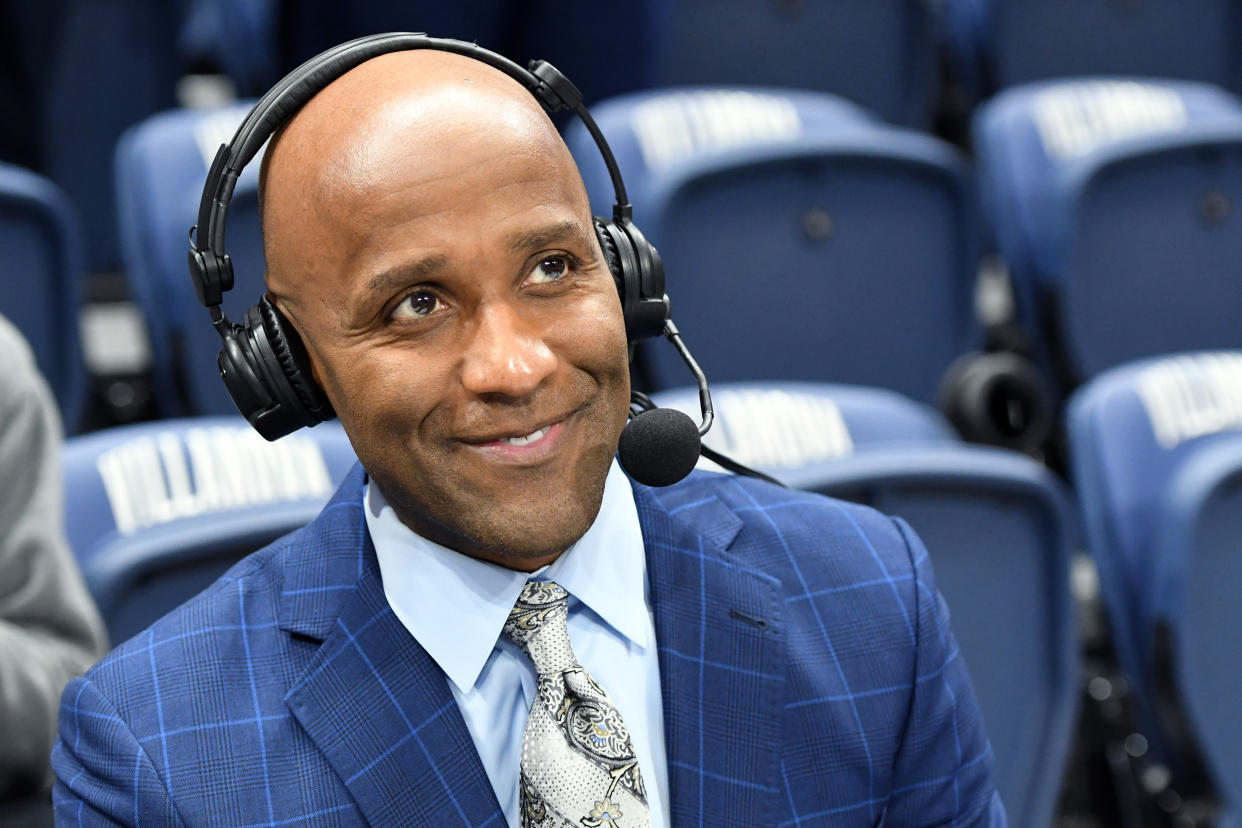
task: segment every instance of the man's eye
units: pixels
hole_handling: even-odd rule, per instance
[[[406,297],[394,308],[392,315],[394,319],[403,319],[424,318],[444,306],[435,294],[425,291],[418,291]]]
[[[568,260],[562,256],[549,256],[540,261],[528,276],[526,282],[528,284],[540,284],[554,282],[566,275],[571,270]]]

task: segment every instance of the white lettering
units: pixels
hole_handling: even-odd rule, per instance
[[[1161,362],[1144,371],[1138,382],[1138,392],[1145,409],[1157,443],[1165,449],[1170,449],[1190,439],[1229,430],[1242,428],[1242,354],[1215,353],[1171,358]]]
[[[103,452],[95,461],[120,535],[181,519],[280,502],[325,498],[332,490],[331,477],[319,445],[309,437],[295,434],[270,444],[250,429],[217,426],[206,428],[189,428],[184,432],[166,431],[136,439]]]
[[[1176,131],[1184,127],[1188,119],[1185,105],[1176,90],[1130,81],[1090,81],[1064,83],[1037,93],[1032,100],[1032,115],[1047,156],[1063,161],[1082,156],[1106,144],[1132,137]]]

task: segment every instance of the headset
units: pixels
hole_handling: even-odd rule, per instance
[[[581,93],[564,74],[545,61],[533,60],[527,68],[473,43],[427,36],[423,33],[387,33],[360,38],[331,48],[294,69],[255,104],[228,144],[220,147],[209,169],[195,225],[190,228],[188,262],[197,297],[209,311],[213,325],[223,340],[217,364],[229,393],[243,415],[264,438],[272,440],[336,416],[324,392],[313,379],[306,351],[295,329],[266,295],[247,310],[240,324],[228,320],[221,307],[224,293],[234,286],[233,266],[225,247],[227,210],[241,172],[277,130],[290,121],[306,102],[339,77],[369,59],[393,52],[427,49],[460,54],[502,71],[530,91],[548,113],[564,109],[572,110],[592,135],[611,176],[615,198],[611,219],[593,218],[603,255],[619,290],[628,343],[663,334],[678,350],[698,382],[702,416],[696,435],[700,437],[710,428],[714,416],[706,380],[671,321],[661,257],[632,222],[632,209],[613,153],[582,101]]]

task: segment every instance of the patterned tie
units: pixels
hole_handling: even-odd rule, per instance
[[[520,768],[520,807],[522,828],[599,828],[650,828],[650,819],[643,782],[628,732],[608,695],[576,661],[567,631],[568,593],[556,583],[527,581],[505,625],[503,632],[527,654],[537,671],[537,691],[526,726]]]

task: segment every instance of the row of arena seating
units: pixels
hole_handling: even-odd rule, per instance
[[[312,7],[284,0],[46,0],[1,0],[8,26],[3,34],[11,79],[0,76],[0,97],[14,114],[0,134],[8,156],[39,170],[68,192],[86,221],[88,267],[96,271],[119,263],[109,161],[119,134],[132,124],[173,104],[186,71],[225,74],[239,95],[257,95],[301,60],[341,40],[385,30],[421,31],[478,42],[522,60],[534,56],[550,60],[577,82],[590,101],[638,89],[696,84],[746,83],[815,89],[847,96],[895,124],[927,129],[954,96],[960,110],[1002,88],[1045,78],[1093,74],[1141,75],[1203,81],[1242,91],[1242,8],[1236,0],[787,0],[642,0],[612,4],[569,4],[547,0],[318,0]]]
[[[987,341],[973,304],[984,239],[994,237],[1008,269],[1019,328],[1035,335],[1025,349],[1047,410],[1082,381],[1126,361],[1162,353],[1242,347],[1242,237],[1233,205],[1242,203],[1242,101],[1216,87],[1186,82],[1109,79],[1054,81],[1007,91],[980,109],[975,122],[978,152],[974,173],[963,155],[934,137],[886,124],[847,100],[824,93],[744,87],[700,87],[640,93],[600,102],[594,112],[624,171],[637,222],[664,255],[675,319],[712,380],[797,379],[879,385],[928,403],[963,392],[944,380]],[[185,269],[186,231],[194,221],[208,164],[248,108],[175,110],[149,119],[125,133],[115,159],[120,243],[132,293],[151,337],[155,393],[163,416],[222,414],[234,410],[214,369],[219,340],[197,303]],[[67,423],[77,423],[83,373],[72,326],[82,260],[71,210],[53,187],[20,170],[3,170],[5,250],[32,287],[0,294],[0,309],[25,332],[65,408]],[[237,184],[228,231],[238,288],[226,297],[226,312],[238,319],[263,290],[263,261],[257,206],[257,165],[250,165]],[[584,128],[575,124],[566,132],[597,213],[611,210],[612,185]],[[672,348],[644,345],[637,358],[640,385],[658,390],[687,380]],[[986,375],[971,392],[986,415],[1015,396]],[[1030,444],[995,433],[990,442],[1029,448]]]
[[[908,520],[924,539],[952,613],[961,654],[968,662],[997,759],[999,786],[1014,826],[1049,826],[1066,776],[1082,680],[1070,553],[1084,545],[1095,559],[1124,664],[1138,686],[1142,723],[1153,757],[1173,771],[1174,785],[1192,762],[1202,761],[1226,804],[1242,805],[1241,716],[1233,694],[1242,670],[1242,611],[1237,600],[1242,580],[1235,556],[1242,533],[1242,351],[1182,355],[1142,362],[1106,372],[1074,396],[1070,419],[1077,500],[1044,466],[1017,452],[963,443],[935,409],[883,389],[812,383],[743,383],[717,386],[714,396],[718,420],[706,443],[795,487],[867,503]],[[214,579],[242,554],[310,520],[355,460],[340,425],[330,422],[267,444],[238,416],[178,419],[115,428],[71,439],[63,452],[70,540],[115,641],[128,637]],[[698,391],[688,388],[657,394],[656,402],[696,413]]]

